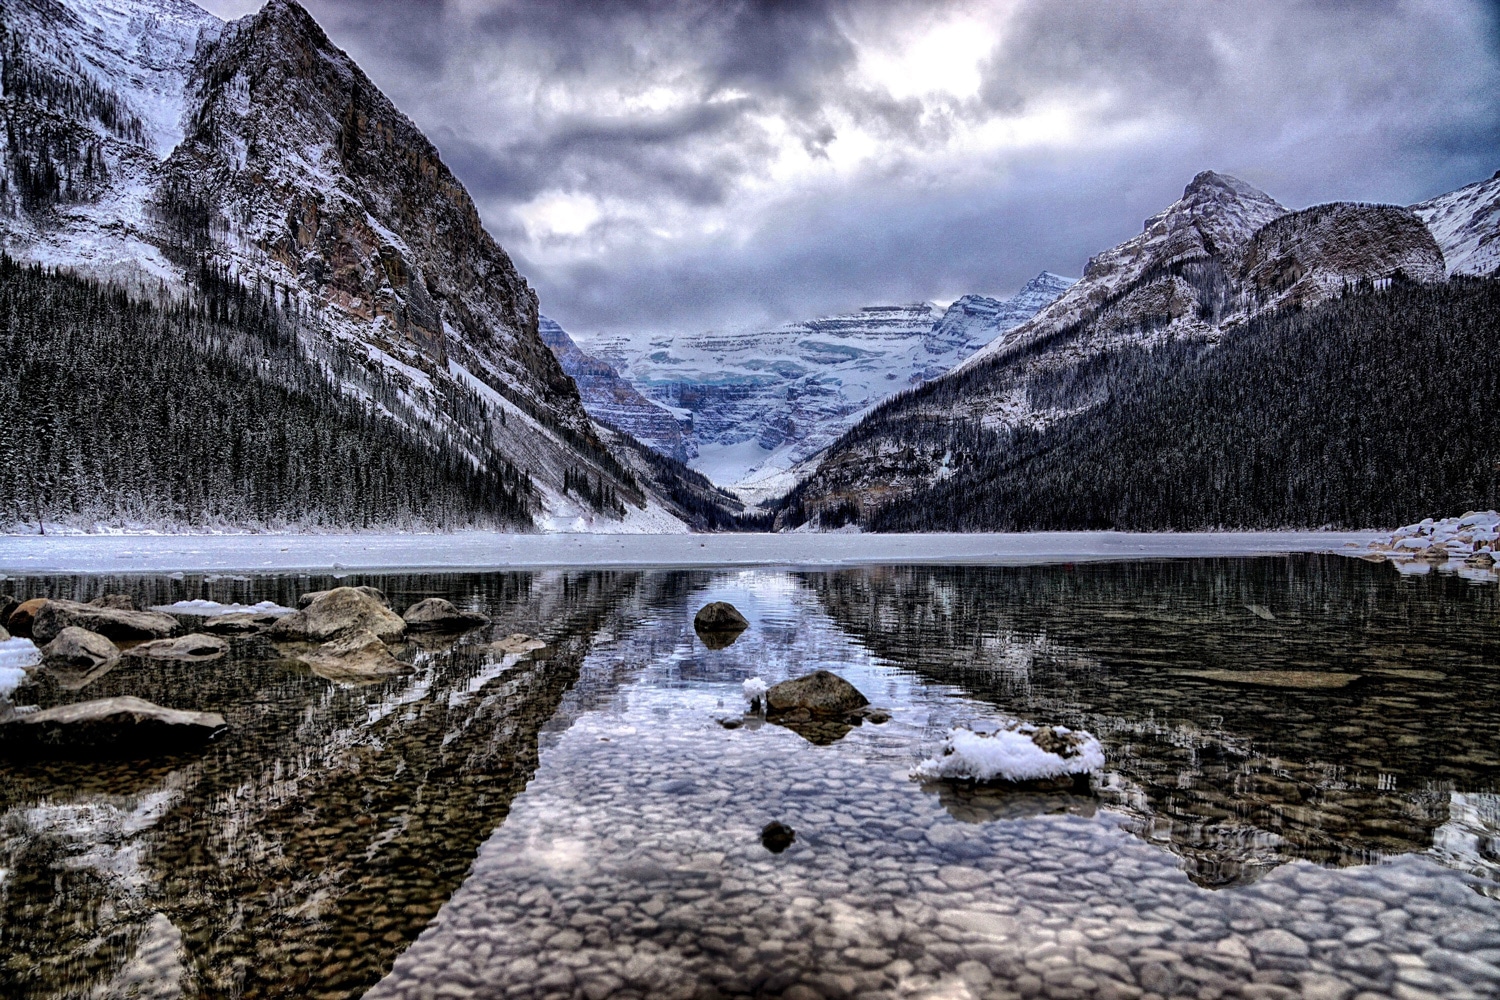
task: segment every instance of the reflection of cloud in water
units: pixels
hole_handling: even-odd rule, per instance
[[[1434,832],[1432,854],[1448,866],[1500,882],[1500,795],[1489,793],[1453,793],[1449,797],[1449,820]]]

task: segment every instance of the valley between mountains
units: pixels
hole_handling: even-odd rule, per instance
[[[183,0],[10,0],[2,10],[0,225],[0,419],[9,430],[0,459],[0,518],[9,530],[452,530],[654,532],[751,529],[900,530],[1374,528],[1498,504],[1500,472],[1493,445],[1500,386],[1500,174],[1409,207],[1344,202],[1291,209],[1242,179],[1204,170],[1135,237],[1093,256],[1075,280],[1044,270],[1011,297],[968,294],[951,303],[878,304],[767,328],[602,337],[554,323],[435,147],[294,0],[276,0],[228,24]]]

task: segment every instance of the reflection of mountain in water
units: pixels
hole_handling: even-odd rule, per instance
[[[384,973],[463,879],[479,845],[503,819],[536,768],[539,732],[564,725],[607,694],[614,677],[578,678],[593,637],[635,617],[632,608],[678,598],[653,592],[677,581],[634,574],[550,574],[370,579],[402,606],[436,591],[496,615],[495,635],[524,628],[549,640],[552,655],[538,661],[490,652],[480,632],[450,648],[412,645],[400,654],[417,668],[414,674],[374,688],[340,687],[276,658],[269,644],[238,642],[232,660],[206,665],[135,665],[113,671],[79,693],[40,689],[43,701],[135,694],[176,707],[221,710],[231,723],[231,734],[200,758],[159,764],[0,766],[0,864],[7,868],[0,917],[8,957],[0,968],[5,995],[82,995],[106,983],[173,982],[206,996],[296,996],[315,985],[319,996],[358,996]],[[283,600],[334,581],[261,581],[253,596]],[[129,580],[140,604],[183,597],[180,582]],[[216,599],[232,599],[241,582],[225,581],[208,587]],[[91,596],[55,579],[45,590]]]
[[[1192,878],[1204,885],[1236,884],[1295,857],[1333,865],[1363,864],[1385,855],[1427,850],[1464,795],[1500,786],[1500,699],[1485,665],[1499,660],[1496,590],[1435,578],[1399,582],[1379,567],[1337,557],[1017,568],[886,569],[805,576],[832,618],[877,654],[933,680],[955,684],[1013,714],[1091,729],[1105,742],[1112,771],[1099,781],[1102,796],[1132,815],[1134,832],[1179,854]],[[1340,691],[1225,683],[1202,676],[1208,670],[1293,672],[1341,671],[1360,675],[1359,681]],[[1500,870],[1491,857],[1478,865],[1497,878]],[[1461,704],[1463,727],[1456,731],[1454,711]]]

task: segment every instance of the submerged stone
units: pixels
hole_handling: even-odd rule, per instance
[[[489,624],[489,618],[481,614],[462,610],[443,598],[434,597],[425,599],[409,607],[402,616],[409,629],[416,631],[436,631],[459,632]]]
[[[378,681],[390,676],[412,672],[410,666],[395,659],[381,638],[368,630],[356,630],[320,646],[301,657],[318,675],[330,680],[364,682]]]
[[[132,648],[127,652],[126,656],[164,660],[173,660],[187,662],[204,662],[224,656],[228,652],[229,644],[222,638],[201,633],[192,633],[185,636],[151,641]]]
[[[1240,685],[1307,690],[1333,690],[1345,688],[1361,679],[1361,675],[1349,673],[1335,672],[1283,670],[1255,670],[1243,671],[1216,669],[1196,671],[1177,671],[1181,675],[1221,683]]]
[[[115,697],[64,705],[17,717],[0,724],[0,745],[13,754],[49,756],[147,756],[200,745],[226,730],[225,719],[217,713],[170,709],[136,697]]]

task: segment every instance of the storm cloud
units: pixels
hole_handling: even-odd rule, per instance
[[[702,0],[554,3],[480,0],[305,0],[324,28],[430,137],[474,196],[487,225],[539,292],[543,310],[580,335],[700,330],[806,317],[868,304],[1011,292],[1041,269],[1078,275],[1090,255],[1131,235],[1203,168],[1235,174],[1293,207],[1334,199],[1409,203],[1490,175],[1500,166],[1500,32],[1495,5],[1464,0],[1087,2],[1071,0],[941,4],[892,0],[757,3]],[[204,3],[227,17],[255,6],[253,0]]]

